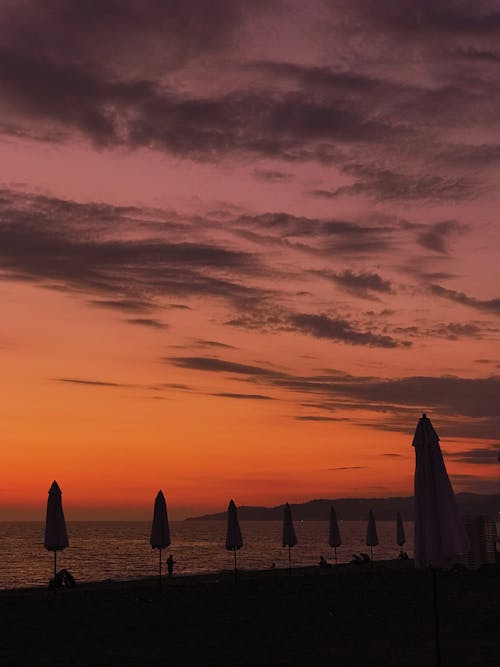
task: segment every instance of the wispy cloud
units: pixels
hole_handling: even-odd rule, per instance
[[[377,334],[370,331],[361,331],[355,328],[349,321],[339,318],[332,318],[325,314],[316,314],[298,313],[290,316],[290,321],[291,325],[294,329],[318,338],[323,338],[348,343],[354,345],[364,345],[372,347],[392,348],[411,345],[406,341],[401,341],[386,335]]]
[[[500,451],[500,442],[486,447],[479,447],[456,451],[452,451],[446,450],[445,454],[446,458],[463,463],[475,464],[482,465],[497,464]]]
[[[308,12],[290,13],[282,2],[253,0],[250,8],[240,0],[215,0],[209,5],[199,0],[191,2],[144,0],[139,8],[132,0],[92,2],[81,8],[74,2],[53,1],[48,15],[41,0],[31,0],[7,4],[1,26],[0,81],[7,114],[2,130],[16,136],[38,136],[40,140],[60,142],[82,135],[99,146],[154,149],[193,160],[212,161],[233,155],[336,165],[355,180],[351,184],[312,190],[321,197],[366,195],[379,201],[456,201],[473,196],[481,189],[481,180],[459,171],[454,153],[494,153],[485,141],[467,147],[446,132],[465,125],[495,127],[498,92],[491,82],[499,51],[494,39],[499,14],[493,3],[486,7],[465,3],[438,2],[435,7],[413,0],[394,6],[374,7],[364,0],[322,2],[312,0]],[[275,164],[254,167],[254,176],[269,183],[286,183],[290,172]],[[303,52],[310,54],[307,61],[300,59],[301,48],[290,55],[295,16],[300,16]],[[260,24],[278,27],[283,38],[262,49]],[[428,76],[417,76],[413,55],[418,52]],[[208,85],[206,70],[218,71],[217,85]],[[321,58],[312,58],[317,42],[326,45]],[[436,146],[447,167],[440,174]],[[435,34],[445,36],[441,44]],[[485,162],[474,158],[480,168]]]
[[[259,394],[248,394],[225,392],[219,392],[213,394],[213,396],[225,398],[235,399],[250,400],[274,400],[273,397],[265,395]]]
[[[423,323],[401,327],[394,327],[394,333],[415,339],[443,338],[452,341],[456,341],[465,338],[480,340],[498,333],[499,329],[493,326],[488,322],[479,321],[473,321],[469,322],[452,322],[435,324]]]
[[[155,308],[163,297],[203,295],[241,305],[266,295],[265,289],[244,285],[242,280],[258,270],[259,260],[250,253],[226,248],[222,245],[185,240],[185,230],[165,222],[164,238],[152,238],[145,228],[146,239],[126,240],[116,234],[117,227],[122,233],[130,224],[130,209],[103,205],[86,204],[4,190],[0,204],[0,267],[4,277],[33,280],[47,286],[83,291],[94,297],[89,300],[94,306],[132,312],[143,312]],[[135,217],[145,216],[147,212],[134,209]],[[233,279],[225,277],[229,272]]]
[[[355,295],[364,298],[373,298],[373,293],[378,293],[387,294],[391,292],[392,287],[390,281],[382,278],[379,274],[370,272],[355,273],[350,270],[346,270],[339,273],[333,273],[323,272],[319,274]]]
[[[299,416],[294,417],[297,421],[314,422],[335,422],[346,421],[346,418],[339,418],[317,415],[303,415]]]
[[[336,375],[302,375],[210,357],[175,357],[165,359],[166,362],[185,369],[217,373],[234,374],[240,380],[286,390],[296,395],[299,403],[331,413],[324,415],[298,415],[299,420],[306,421],[332,420],[337,421],[347,419],[343,416],[331,416],[332,407],[337,410],[372,412],[375,416],[365,424],[375,429],[401,432],[409,436],[414,430],[419,414],[426,412],[438,417],[440,434],[447,437],[465,437],[494,439],[500,428],[500,415],[498,410],[497,397],[500,390],[500,375],[477,379],[452,376],[415,376],[386,379],[368,376]],[[313,401],[304,400],[308,396],[315,396]]]
[[[467,294],[450,289],[445,288],[436,284],[430,285],[430,291],[435,295],[475,309],[496,314],[500,314],[500,298],[488,299],[484,300],[469,296]]]
[[[419,244],[425,248],[444,254],[448,252],[447,244],[450,236],[455,235],[464,227],[452,219],[447,221],[441,221],[433,224],[419,234],[417,240]]]
[[[232,373],[250,376],[275,377],[282,374],[275,370],[253,365],[239,363],[211,357],[171,357],[163,360],[179,367],[195,370],[214,372]]]
[[[219,341],[199,339],[194,340],[196,347],[206,348],[211,349],[209,348],[232,349],[236,349],[235,346],[225,343]]]
[[[263,169],[257,169],[252,173],[257,180],[268,183],[285,183],[293,180],[294,178],[293,174],[282,172],[277,170]]]
[[[379,201],[388,201],[392,200],[407,201],[451,200],[468,199],[479,194],[480,187],[476,181],[464,177],[458,178],[448,178],[438,175],[430,175],[424,174],[409,175],[395,172],[388,169],[381,169],[357,165],[349,165],[345,171],[362,177],[350,185],[341,186],[332,190],[320,189],[311,190],[312,195],[329,199],[334,199],[343,196],[366,196]]]
[[[97,307],[128,312],[142,312],[151,310],[155,306],[146,299],[142,300],[136,299],[119,299],[115,300],[107,299],[94,299],[89,301],[90,304]]]
[[[55,378],[55,382],[60,382],[80,385],[84,385],[96,387],[124,387],[129,386],[124,384],[113,382],[97,380],[90,380],[78,378]]]
[[[466,492],[482,494],[494,494],[498,493],[498,481],[493,478],[485,478],[478,475],[466,474],[452,474],[450,476],[454,486],[456,488],[463,492]]]
[[[125,320],[128,323],[151,328],[156,329],[160,329],[164,330],[168,328],[168,325],[158,320],[150,318],[133,318]]]

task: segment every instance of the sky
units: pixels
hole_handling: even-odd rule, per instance
[[[0,519],[43,518],[49,485],[58,479],[68,519],[149,518],[158,488],[164,491],[172,519],[224,508],[231,497],[240,505],[273,505],[319,498],[412,495],[414,467],[412,435],[421,412],[426,411],[438,433],[455,491],[499,492],[500,407],[500,227],[498,222],[500,163],[499,1],[379,0],[81,0],[0,0],[0,289],[1,447]]]

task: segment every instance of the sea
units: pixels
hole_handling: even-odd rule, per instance
[[[67,522],[69,547],[57,555],[57,569],[67,568],[78,582],[133,579],[152,576],[158,573],[159,553],[149,545],[151,522]],[[0,589],[46,586],[53,573],[53,552],[48,552],[43,548],[44,522],[0,522]],[[225,521],[196,521],[170,522],[171,546],[163,552],[163,561],[171,553],[175,559],[174,576],[219,572],[234,568],[234,555],[225,549]],[[282,523],[278,521],[240,521],[244,545],[237,553],[238,570],[269,569],[274,562],[276,568],[288,567],[288,549],[281,546]],[[294,522],[298,543],[291,551],[292,567],[317,565],[322,554],[329,562],[334,562],[334,551],[328,544],[329,523],[320,521]],[[350,562],[353,552],[371,552],[365,543],[367,522],[346,521],[339,524],[343,544],[337,550],[337,558],[340,563]],[[396,522],[377,522],[379,545],[373,548],[373,558],[383,560],[398,558],[399,550],[396,541]],[[405,522],[406,541],[404,548],[411,557],[413,550],[413,523]]]

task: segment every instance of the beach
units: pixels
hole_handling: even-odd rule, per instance
[[[296,568],[290,575],[286,569],[238,572],[237,582],[230,570],[218,574],[165,578],[161,587],[157,577],[133,581],[88,583],[55,592],[42,589],[24,589],[0,591],[0,663],[9,666],[124,666],[174,665],[253,666],[354,665],[416,666],[435,664],[432,576],[427,572],[415,572],[412,561],[388,561],[361,565],[341,565],[338,569]],[[443,666],[496,667],[500,648],[500,568],[493,564],[475,572],[460,571],[438,574],[438,584]]]

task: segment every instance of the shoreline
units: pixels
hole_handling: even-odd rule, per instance
[[[357,564],[349,563],[340,563],[324,570],[317,565],[291,567],[291,577],[316,576],[326,576],[338,573],[345,575],[367,572],[403,572],[414,571],[414,564],[413,559],[402,561],[398,559],[391,560],[375,560],[370,562]],[[171,577],[162,572],[162,581],[165,586],[174,586],[178,584],[183,586],[210,583],[217,584],[229,580],[234,580],[234,569],[225,569],[194,573],[176,573]],[[81,589],[94,589],[112,587],[135,587],[151,584],[158,584],[158,575],[149,575],[142,577],[81,581],[77,581],[75,589],[61,589],[64,593],[70,590]],[[289,577],[289,567],[278,567],[280,568],[256,569],[237,568],[237,575],[240,580]],[[48,585],[31,586],[10,588],[0,588],[0,597],[7,594],[28,594],[49,591]]]

